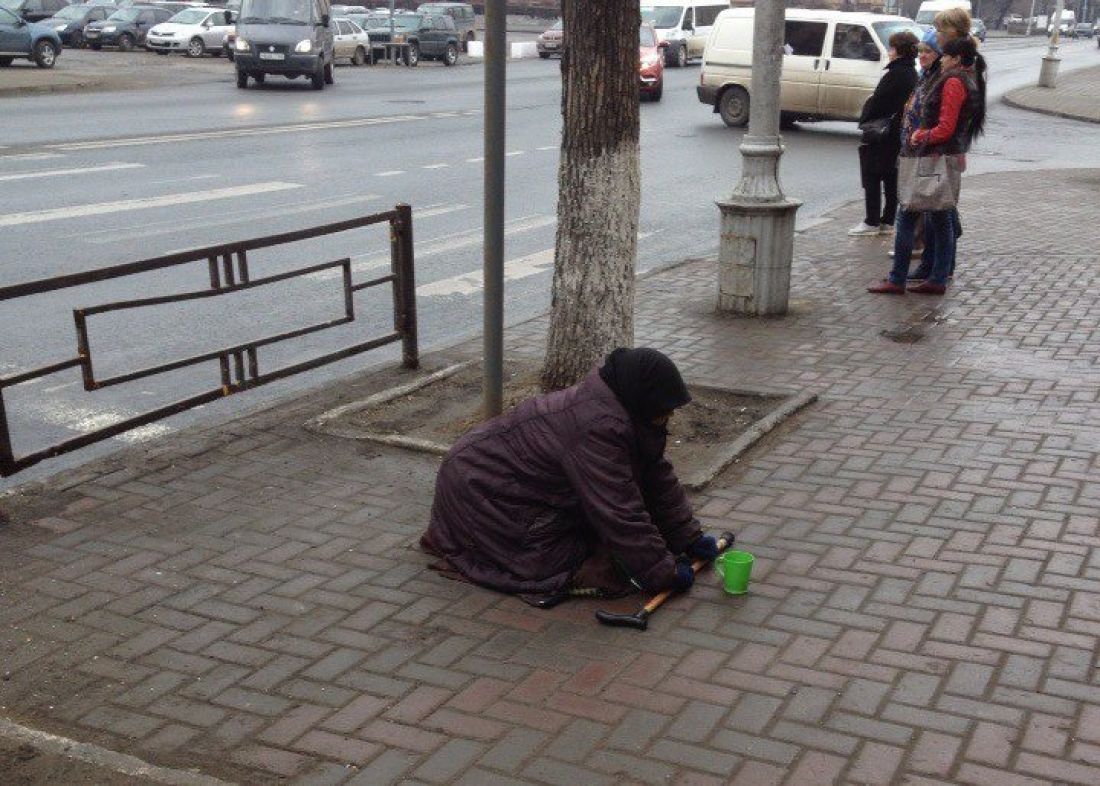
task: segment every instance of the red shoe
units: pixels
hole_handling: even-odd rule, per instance
[[[910,288],[909,291],[916,294],[935,295],[944,295],[946,291],[946,286],[942,284],[937,284],[929,281],[925,281]]]
[[[877,284],[867,288],[868,293],[881,294],[889,294],[904,295],[906,290],[904,286],[898,285],[886,279]]]

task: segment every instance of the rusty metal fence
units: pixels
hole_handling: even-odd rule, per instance
[[[401,341],[405,368],[418,368],[412,208],[400,203],[393,210],[296,231],[176,253],[120,265],[0,288],[0,302],[191,264],[206,264],[209,274],[209,288],[155,297],[104,303],[73,309],[77,341],[75,357],[0,378],[0,477],[7,477],[40,462],[219,399],[396,342]],[[219,297],[333,269],[341,272],[345,313],[338,318],[110,377],[96,378],[87,323],[93,315],[198,299]],[[4,391],[12,386],[66,370],[80,368],[84,389],[89,392],[216,360],[220,366],[220,381],[215,388],[22,456],[15,456],[4,403]],[[388,222],[390,227],[391,273],[365,281],[353,283],[350,257],[259,278],[253,278],[249,271],[248,252]],[[360,290],[391,284],[394,320],[392,332],[294,364],[262,372],[259,349],[356,321],[354,294]]]

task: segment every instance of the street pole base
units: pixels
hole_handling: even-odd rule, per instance
[[[721,235],[718,266],[719,282],[718,311],[749,316],[777,316],[785,314],[788,308],[793,247],[795,215],[802,202],[785,198],[767,202],[733,197],[717,203],[721,213]]]
[[[1042,58],[1042,62],[1038,85],[1042,87],[1051,88],[1055,88],[1060,62],[1060,57],[1050,55],[1046,55]]]

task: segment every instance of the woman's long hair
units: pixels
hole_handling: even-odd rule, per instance
[[[983,56],[977,52],[977,47],[971,37],[949,40],[943,47],[943,54],[959,58],[961,65],[968,68],[972,67],[974,71],[978,94],[973,116],[969,127],[966,131],[966,140],[968,144],[974,139],[984,133],[984,126],[986,115],[986,103],[987,65]]]

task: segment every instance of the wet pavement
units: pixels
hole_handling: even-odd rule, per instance
[[[20,722],[174,767],[241,782],[543,784],[568,783],[1095,783],[1100,760],[1100,693],[1096,686],[1100,617],[1100,391],[1096,305],[1100,290],[1099,170],[967,175],[961,205],[964,228],[955,283],[945,298],[870,296],[863,288],[886,272],[888,239],[849,239],[844,231],[860,217],[855,204],[797,238],[791,313],[784,319],[750,320],[715,315],[717,273],[713,260],[685,264],[639,282],[637,343],[669,351],[692,383],[817,392],[821,398],[692,499],[709,530],[732,530],[757,559],[749,596],[728,598],[711,575],[654,615],[648,633],[600,628],[591,617],[597,603],[578,601],[548,611],[434,575],[415,543],[427,520],[437,462],[430,457],[311,434],[300,425],[320,412],[410,378],[400,371],[368,375],[217,428],[192,429],[68,473],[0,503],[0,633],[8,672],[0,685],[0,713]],[[508,331],[512,356],[538,356],[547,324],[540,318]],[[472,343],[426,359],[431,368],[478,353]]]

